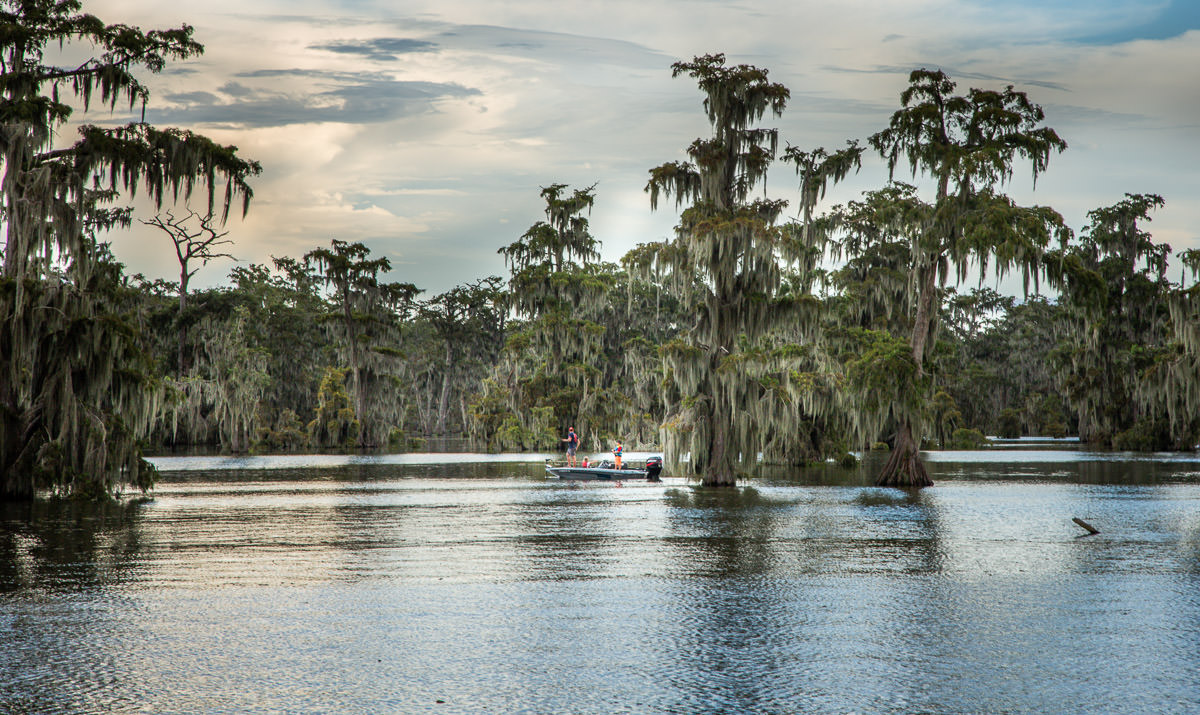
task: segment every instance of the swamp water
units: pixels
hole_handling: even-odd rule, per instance
[[[788,478],[763,478],[735,490],[701,490],[682,481],[570,484],[544,479],[540,464],[478,456],[162,458],[163,478],[149,501],[117,507],[44,502],[0,507],[0,713],[1200,713],[1200,457],[1107,454],[1017,447],[927,455],[936,486],[914,494],[869,487],[872,469],[816,468]],[[1084,518],[1102,531],[1084,539],[1071,517]]]

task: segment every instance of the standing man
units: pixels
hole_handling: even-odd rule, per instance
[[[621,441],[617,439],[615,448],[613,450],[615,464],[615,468],[619,470],[622,469],[622,457],[623,449]]]
[[[562,441],[566,442],[568,467],[572,467],[576,466],[576,454],[579,443],[579,437],[575,432],[573,427],[569,427],[567,435]]]

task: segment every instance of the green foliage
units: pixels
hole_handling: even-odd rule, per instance
[[[556,447],[558,443],[557,421],[553,407],[532,405],[518,414],[510,408],[512,394],[494,379],[486,379],[483,392],[475,396],[469,407],[472,420],[472,440],[477,447],[493,453],[532,450],[546,450]]]
[[[859,146],[856,140],[847,141],[847,148],[830,153],[824,147],[813,150],[805,151],[793,146],[788,146],[783,157],[785,161],[794,164],[797,175],[800,179],[800,202],[803,219],[799,226],[803,230],[810,229],[812,211],[819,200],[825,196],[826,191],[830,184],[840,182],[852,171],[861,169],[861,158],[865,149]]]
[[[887,128],[869,137],[869,144],[886,160],[892,179],[898,166],[907,162],[914,178],[925,173],[937,183],[932,202],[919,199],[916,187],[898,182],[865,194],[865,200],[837,207],[819,225],[834,238],[831,254],[848,258],[839,283],[852,291],[839,308],[854,325],[888,332],[897,340],[906,339],[912,367],[900,369],[897,344],[884,351],[876,345],[869,362],[859,365],[850,385],[866,392],[856,396],[859,437],[867,440],[888,423],[877,416],[884,411],[896,422],[896,447],[876,483],[887,486],[924,486],[930,483],[916,448],[924,441],[931,374],[944,355],[936,343],[946,283],[952,276],[961,282],[974,267],[1001,275],[1020,269],[1027,285],[1037,278],[1042,253],[1054,237],[1063,242],[1069,233],[1058,213],[1043,207],[1021,207],[995,189],[1010,179],[1017,159],[1029,161],[1035,179],[1047,167],[1050,155],[1067,147],[1052,129],[1040,126],[1045,114],[1011,85],[1002,91],[971,89],[964,95],[954,95],[956,85],[942,71],[914,70]],[[944,440],[945,429],[958,421],[947,403],[935,427]],[[891,379],[870,365],[894,365],[901,371]],[[864,409],[876,416],[864,420]],[[906,387],[895,380],[911,381]]]
[[[529,448],[555,449],[568,426],[575,426],[586,448],[614,435],[622,435],[633,444],[642,443],[654,430],[645,414],[656,411],[658,397],[646,409],[637,404],[656,378],[652,365],[653,344],[634,339],[639,328],[652,333],[656,318],[675,303],[634,282],[614,265],[588,262],[598,257],[598,243],[590,235],[586,215],[594,203],[594,186],[568,194],[565,185],[555,184],[542,190],[547,221],[535,223],[518,241],[500,250],[511,270],[508,302],[518,319],[509,325],[504,348],[479,394],[470,401],[472,442],[489,449]]]
[[[589,233],[589,222],[584,213],[590,212],[595,200],[595,185],[565,195],[566,184],[553,184],[542,188],[540,196],[545,200],[547,221],[535,223],[519,240],[500,250],[514,272],[514,277],[529,268],[543,266],[550,268],[556,273],[563,271],[568,262],[579,261],[585,263],[599,259],[598,243]]]
[[[626,260],[644,276],[664,281],[680,300],[681,308],[690,318],[686,327],[662,349],[674,412],[664,422],[663,436],[668,468],[678,470],[682,454],[690,454],[688,468],[708,485],[732,485],[741,464],[752,463],[761,452],[765,460],[803,461],[822,431],[802,408],[816,404],[816,391],[792,390],[791,374],[811,373],[811,364],[792,365],[776,348],[791,337],[776,333],[800,314],[801,298],[785,291],[810,284],[804,277],[795,284],[785,282],[782,260],[811,261],[806,230],[783,230],[775,224],[786,204],[764,198],[750,201],[751,190],[763,180],[777,150],[778,130],[752,127],[767,113],[780,117],[791,94],[782,84],[769,82],[767,70],[747,65],[726,66],[724,56],[716,53],[673,64],[673,74],[694,77],[704,97],[704,109],[712,129],[712,138],[695,140],[687,150],[689,162],[670,162],[651,170],[646,188],[653,209],[662,197],[674,196],[677,206],[684,206],[674,240],[641,247]],[[822,150],[813,154],[791,153],[812,204],[828,183],[844,176],[858,161],[854,151],[830,161]]]
[[[1149,221],[1149,212],[1164,204],[1160,196],[1127,194],[1122,202],[1089,212],[1090,222],[1077,243],[1047,257],[1053,279],[1060,288],[1066,313],[1062,322],[1064,337],[1051,356],[1062,392],[1076,412],[1081,440],[1116,447],[1117,443],[1192,448],[1197,435],[1200,392],[1195,386],[1197,360],[1187,358],[1186,341],[1172,342],[1179,336],[1186,336],[1191,322],[1180,298],[1186,293],[1165,278],[1170,246],[1156,243],[1140,224]]]
[[[350,243],[333,239],[329,248],[314,249],[304,256],[304,266],[317,269],[316,278],[330,290],[330,302],[324,321],[336,337],[335,344],[342,364],[348,365],[350,384],[348,388],[354,399],[353,411],[358,421],[356,436],[359,447],[374,446],[385,443],[391,426],[403,419],[403,404],[388,397],[388,391],[400,385],[400,366],[394,346],[400,339],[400,320],[412,307],[419,290],[413,284],[380,282],[379,275],[391,269],[387,258],[370,258],[370,250],[362,243]]]
[[[504,330],[503,310],[506,306],[500,277],[493,277],[459,286],[420,305],[418,315],[420,320],[430,328],[430,348],[441,354],[437,364],[422,374],[425,380],[415,392],[430,399],[426,412],[436,416],[430,431],[442,435],[448,432],[452,395],[465,405],[469,395],[481,389],[483,378],[495,363]]]
[[[308,423],[307,428],[310,442],[315,447],[354,448],[358,442],[361,426],[351,405],[351,401],[345,383],[349,369],[330,368],[326,372],[317,393],[318,400],[314,419]]]
[[[181,314],[154,284],[140,284],[146,306],[151,353],[160,357],[158,368],[166,373],[167,397],[153,436],[161,444],[220,444],[231,450],[298,449],[308,442],[302,423],[299,436],[286,426],[289,415],[310,414],[316,403],[316,391],[325,369],[335,357],[331,339],[320,323],[325,307],[316,290],[316,278],[291,259],[276,259],[277,272],[257,264],[232,268],[229,287],[194,292]],[[186,371],[177,373],[178,361],[165,358],[178,350],[176,329],[186,325]]]
[[[292,258],[276,258],[274,262],[275,272],[262,265],[237,266],[229,273],[232,283],[227,300],[247,311],[245,334],[250,346],[265,351],[268,356],[266,372],[272,377],[263,400],[276,411],[291,411],[299,415],[308,413],[315,403],[317,388],[327,366],[334,361],[333,348],[320,319],[326,308],[317,290],[317,277]],[[209,312],[227,312],[229,308],[214,296],[205,296]]]
[[[268,422],[267,418],[260,413],[254,423],[259,426],[255,435],[256,439],[255,445],[258,450],[284,451],[296,451],[302,449],[310,444],[310,438],[307,427],[297,414],[290,409],[284,408],[273,423]]]
[[[124,191],[144,190],[158,207],[167,198],[188,197],[196,189],[207,189],[210,215],[223,185],[222,216],[239,195],[245,209],[252,194],[247,180],[261,171],[259,164],[238,158],[235,147],[225,147],[183,129],[159,129],[143,123],[105,127],[83,124],[73,114],[78,105],[86,111],[99,91],[99,101],[112,111],[120,101],[145,102],[149,94],[133,73],[138,69],[159,72],[168,61],[201,53],[188,28],[144,31],[124,25],[106,25],[94,16],[80,13],[81,4],[72,0],[29,0],[6,3],[0,14],[0,199],[5,231],[3,265],[0,269],[0,476],[0,498],[27,498],[44,488],[87,494],[108,493],[126,484],[145,489],[154,475],[141,456],[141,443],[155,420],[160,391],[140,342],[144,316],[135,310],[118,266],[94,242],[95,230],[129,223],[129,211],[100,208]],[[44,64],[47,47],[66,47],[83,58],[67,68]],[[80,124],[75,140],[61,129],[70,121]]]
[[[1026,397],[1024,407],[1024,421],[1035,434],[1054,437],[1064,437],[1067,432],[1063,401],[1059,393],[1055,391],[1041,394],[1030,392]]]
[[[1068,434],[1068,428],[1063,422],[1057,421],[1046,423],[1042,428],[1042,434],[1046,436],[1058,439],[1065,438]]]
[[[880,434],[886,425],[902,421],[919,424],[924,422],[929,381],[921,376],[908,341],[885,331],[854,328],[840,332],[843,349],[848,357],[845,368],[849,400],[854,414],[858,416],[860,434]]]
[[[140,329],[141,317],[135,293],[119,281],[119,268],[102,249],[93,249],[90,272],[37,280],[0,277],[0,387],[0,495],[6,498],[30,498],[43,489],[63,494],[116,492],[125,485],[144,490],[153,484],[155,470],[142,459],[143,439],[156,412],[161,388],[146,353]]]
[[[1033,296],[1021,303],[985,288],[961,295],[952,293],[942,317],[952,349],[948,360],[940,367],[940,378],[959,404],[964,423],[998,435],[1004,432],[998,421],[1003,409],[1018,409],[1021,424],[1026,432],[1041,434],[1042,425],[1050,421],[1064,422],[1061,404],[1053,405],[1058,389],[1048,357],[1058,344],[1064,309],[1040,296]]]
[[[953,396],[945,390],[937,390],[932,400],[931,409],[934,431],[939,445],[944,449],[948,441],[947,437],[960,427],[963,421],[963,416]]]
[[[1128,429],[1114,435],[1112,441],[1112,447],[1119,450],[1142,451],[1160,451],[1172,448],[1174,444],[1168,421],[1162,418],[1144,417],[1137,421]]]
[[[1022,422],[1020,412],[1015,408],[1007,408],[1002,410],[999,417],[998,436],[1007,439],[1016,439],[1022,436]]]
[[[978,449],[988,444],[986,437],[978,430],[966,428],[959,428],[954,431],[951,437],[950,444],[950,449],[961,450],[971,450]]]

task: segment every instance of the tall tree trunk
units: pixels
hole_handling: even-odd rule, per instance
[[[893,449],[882,471],[876,481],[876,486],[908,488],[921,488],[934,484],[920,458],[919,447],[909,424],[904,421],[898,431]]]
[[[178,351],[177,360],[179,378],[183,378],[185,374],[185,356],[186,336],[187,332],[184,313],[186,309],[189,278],[185,265],[181,271],[179,297],[177,317],[178,323],[177,346]]]
[[[729,452],[729,435],[731,420],[728,403],[720,389],[720,377],[717,371],[719,357],[714,357],[710,372],[708,393],[711,403],[708,411],[710,418],[710,438],[709,461],[704,471],[702,486],[727,487],[736,486],[736,478],[733,467],[733,460]]]
[[[709,465],[705,472],[702,482],[702,486],[713,487],[727,487],[736,486],[736,479],[728,455],[728,424],[718,416],[714,415],[714,420],[712,426],[711,445],[709,457]]]
[[[18,466],[23,450],[24,439],[21,414],[17,404],[16,391],[8,381],[0,379],[0,502],[32,499],[34,495],[32,478],[25,479]],[[5,354],[4,359],[11,359],[11,355]]]
[[[438,412],[437,433],[444,437],[446,433],[446,423],[448,408],[448,400],[450,380],[453,364],[453,354],[451,346],[448,342],[445,349],[445,366],[442,378]]]
[[[922,488],[933,484],[920,458],[919,451],[919,435],[915,434],[910,420],[902,417],[891,455],[876,480],[876,486],[912,488]],[[919,381],[924,375],[923,360],[933,315],[932,307],[936,285],[937,268],[940,258],[936,253],[929,256],[926,274],[923,278],[910,341],[913,358],[916,364],[916,376]]]
[[[367,397],[363,379],[362,358],[360,352],[360,347],[351,304],[348,286],[342,286],[342,302],[343,312],[350,349],[351,369],[355,401],[355,416],[359,424],[357,446],[361,448],[368,446],[367,411]]]

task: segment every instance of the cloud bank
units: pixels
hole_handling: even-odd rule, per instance
[[[240,259],[268,263],[272,254],[297,256],[334,238],[365,242],[395,265],[393,279],[412,282],[434,293],[505,269],[497,251],[542,217],[538,188],[553,183],[598,187],[591,225],[610,261],[639,243],[669,236],[677,216],[671,211],[651,212],[643,188],[649,167],[684,157],[686,145],[708,132],[696,88],[687,77],[671,79],[671,62],[714,51],[767,69],[792,90],[792,101],[777,125],[785,142],[807,148],[838,146],[884,127],[913,68],[944,68],[965,87],[1016,85],[1045,107],[1048,121],[1071,145],[1034,187],[1019,174],[1010,189],[1019,200],[1053,205],[1078,229],[1090,209],[1119,201],[1125,192],[1160,193],[1168,200],[1150,229],[1178,249],[1200,246],[1196,239],[1200,101],[1193,68],[1200,64],[1200,9],[1187,2],[985,2],[981,0],[920,0],[902,3],[620,1],[611,3],[454,1],[396,3],[263,0],[249,14],[243,4],[220,0],[185,9],[150,0],[103,0],[84,7],[105,20],[156,28],[192,23],[206,55],[144,79],[154,92],[146,117],[156,123],[197,129],[264,163],[249,217],[229,225]],[[157,235],[135,230],[111,236],[116,254],[134,271],[171,276],[173,256]],[[886,178],[874,160],[830,199],[852,198]],[[769,178],[768,191],[782,199],[795,195],[794,175],[780,164]],[[196,279],[221,284],[229,265],[212,265]],[[127,121],[119,114],[88,121]]]

